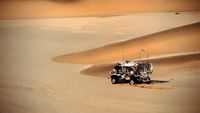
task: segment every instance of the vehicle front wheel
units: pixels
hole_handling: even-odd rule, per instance
[[[129,83],[130,85],[134,85],[135,83],[135,82],[132,78]]]
[[[151,80],[149,76],[147,79],[147,82],[145,83],[150,84],[151,82]]]
[[[119,80],[115,77],[113,77],[112,79],[111,77],[111,82],[112,84],[116,84],[118,81]]]

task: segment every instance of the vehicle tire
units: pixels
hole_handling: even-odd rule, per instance
[[[118,79],[116,77],[112,77],[111,79],[111,83],[114,84],[118,83]]]
[[[129,83],[130,85],[134,85],[135,83],[135,82],[132,78]]]
[[[149,76],[147,79],[147,82],[145,83],[150,84],[151,82],[151,80]]]
[[[151,80],[149,76],[148,75],[147,79],[149,82]]]

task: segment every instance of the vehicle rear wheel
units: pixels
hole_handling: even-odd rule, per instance
[[[135,82],[132,78],[129,83],[130,85],[134,85],[135,83]]]
[[[118,79],[116,77],[112,77],[111,79],[111,83],[114,84],[118,83]]]

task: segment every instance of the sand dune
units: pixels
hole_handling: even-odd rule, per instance
[[[95,29],[91,26],[96,25],[88,20],[82,20],[80,21],[74,21],[66,19],[53,21],[48,19],[40,21],[36,20],[26,21],[1,21],[0,32],[0,113],[199,113],[200,97],[200,90],[199,49],[199,23],[162,32],[122,42],[116,43],[122,39],[127,39],[128,35],[121,35],[124,37],[107,37],[111,35],[101,35],[97,34],[103,29],[100,26]],[[153,82],[151,85],[143,84],[132,86],[125,84],[112,85],[109,79],[101,77],[92,77],[95,76],[107,76],[110,69],[115,62],[122,59],[121,53],[122,49],[127,55],[127,51],[131,51],[125,58],[136,60],[138,57],[138,49],[146,47],[146,40],[148,40],[149,55],[154,65],[154,72],[152,76]],[[171,20],[177,20],[172,23],[164,23],[160,26],[163,30],[171,27],[185,25],[199,20],[192,21],[193,16],[186,17],[181,25],[178,21],[183,19],[168,19]],[[75,32],[69,29],[61,30],[57,30],[57,27],[65,28],[67,26],[70,28],[83,28],[79,24],[83,22],[85,26],[91,27],[89,30],[94,30],[96,34],[90,34],[79,32]],[[84,52],[67,55],[63,57],[58,57],[54,60],[67,63],[60,63],[49,60],[54,56],[64,53],[70,53],[83,51],[84,50],[89,50]],[[114,22],[105,27],[107,28],[111,27],[123,18],[118,16],[116,20],[114,16],[108,23]],[[79,71],[89,65],[95,65],[86,71],[81,71],[93,76],[85,76]],[[153,27],[151,23],[152,32],[158,31],[157,26]],[[66,23],[63,26],[61,21],[69,21],[72,25]],[[114,44],[96,48],[111,42]],[[130,20],[136,17],[128,17],[123,21]],[[137,34],[141,35],[150,30],[146,30]],[[117,30],[110,30],[106,29],[107,32],[113,31],[117,32]],[[138,19],[138,22],[143,23],[143,20]],[[71,63],[86,63],[84,64],[69,64]],[[41,27],[48,28],[52,29],[41,29]],[[84,29],[78,29],[78,31],[84,31]],[[135,28],[132,32],[138,32]],[[164,16],[158,20],[163,20]],[[59,26],[54,26],[59,22]],[[101,63],[101,65],[96,65],[96,63]],[[99,24],[106,19],[105,17]],[[154,19],[159,19],[156,16]],[[140,14],[145,16],[147,14]],[[151,22],[153,24],[156,20]],[[133,28],[129,26],[128,29]],[[170,17],[171,15],[166,15]]]
[[[174,70],[178,71],[178,69],[182,69],[182,70],[186,68],[189,69],[187,68],[199,69],[200,65],[200,52],[196,52],[198,53],[187,53],[174,55],[158,57],[156,58],[151,58],[148,60],[154,64],[154,72],[153,77],[162,77],[168,75],[170,71]],[[89,67],[81,70],[80,73],[83,74],[92,76],[105,77],[109,77],[109,72],[112,70],[116,63],[106,63],[108,64],[104,64],[94,65]],[[146,59],[142,60],[145,61]]]
[[[92,64],[92,66],[83,69],[79,72],[82,74],[107,78],[109,77],[109,73],[115,64],[115,63],[124,59],[127,60],[138,60],[139,52],[141,48],[145,50],[150,52],[148,56],[151,63],[152,62],[154,66],[154,71],[152,77],[152,84],[148,85],[143,84],[134,86],[139,88],[154,89],[170,89],[179,88],[184,89],[194,87],[199,84],[197,82],[199,78],[200,56],[199,35],[200,37],[200,23],[192,24],[164,31],[124,41],[103,46],[103,47],[93,49],[77,53],[67,54],[68,55],[63,55],[53,58],[54,61],[65,63],[69,63]],[[193,91],[193,95],[199,102],[199,97],[194,95],[198,94],[198,90]],[[143,53],[141,59],[144,60],[147,58],[146,53]],[[116,86],[127,86],[127,84],[120,84]],[[191,104],[196,105],[192,101]],[[191,76],[195,76],[194,78]],[[193,80],[190,79],[193,78]]]
[[[74,17],[97,16],[101,17],[117,15],[130,13],[147,12],[147,13],[152,12],[183,12],[196,11],[200,11],[200,6],[199,8],[200,2],[197,0],[189,0],[191,1],[183,0],[147,0],[143,1],[139,0],[1,0],[0,3],[0,19],[7,19],[38,18],[48,18],[69,17]]]
[[[149,57],[155,57],[155,56],[171,54],[175,53],[194,52],[199,51],[200,49],[200,44],[199,46],[200,38],[199,39],[200,31],[200,23],[196,23],[194,24],[188,25],[164,31],[133,39],[117,43],[112,44],[86,51],[64,55],[63,55],[53,58],[54,61],[63,62],[88,64],[103,63],[115,61],[119,61],[123,59],[138,59],[139,53],[141,48],[145,49],[147,51],[148,49]],[[146,57],[146,53],[144,54],[143,52],[142,57]]]

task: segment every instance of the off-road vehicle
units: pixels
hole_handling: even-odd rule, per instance
[[[114,67],[114,68],[110,73],[111,83],[114,84],[127,81],[132,85],[136,83],[150,83],[151,79],[150,80],[150,75],[151,75],[153,71],[153,67],[152,63],[150,63],[147,61],[124,61],[120,63],[117,63]]]

